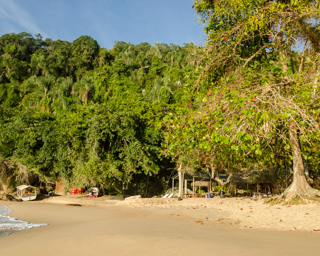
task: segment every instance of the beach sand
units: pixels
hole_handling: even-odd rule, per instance
[[[53,197],[39,201],[27,202],[14,202],[0,201],[0,205],[6,205],[14,211],[9,215],[34,223],[46,223],[50,225],[19,232],[0,238],[0,256],[22,255],[28,256],[49,255],[176,255],[247,255],[319,255],[320,249],[320,232],[314,230],[320,229],[320,205],[286,206],[272,206],[265,204],[260,200],[242,199],[238,198],[186,199],[179,201],[175,199],[128,199],[121,201],[111,200],[105,197],[94,199],[89,199],[79,196],[65,196],[63,197]],[[79,204],[83,206],[72,206],[66,204]]]

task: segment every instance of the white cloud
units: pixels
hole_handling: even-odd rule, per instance
[[[2,8],[0,8],[1,15],[0,16],[2,18],[6,17],[9,18],[10,18],[10,15]]]
[[[0,0],[0,18],[6,21],[12,25],[13,23],[16,27],[17,26],[21,27],[26,30],[24,31],[33,34],[37,34],[39,33],[45,37],[47,37],[45,33],[40,29],[31,15],[14,2],[14,0]]]

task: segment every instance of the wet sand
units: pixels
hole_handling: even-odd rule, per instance
[[[0,238],[1,256],[22,255],[38,256],[43,255],[49,256],[54,255],[156,255],[235,255],[239,256],[246,255],[319,255],[320,247],[320,234],[316,232],[294,231],[268,231],[256,229],[244,229],[240,227],[216,221],[204,222],[196,219],[188,214],[184,214],[183,207],[132,207],[133,203],[113,203],[107,204],[103,207],[91,206],[68,206],[64,204],[51,204],[40,202],[25,202],[21,203],[0,201],[0,205],[6,205],[14,211],[9,215],[34,223],[46,223],[50,225],[19,232]]]

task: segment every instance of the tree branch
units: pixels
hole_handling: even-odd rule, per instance
[[[308,41],[306,40],[304,45],[302,54],[301,55],[301,62],[300,63],[298,72],[300,73],[302,70],[304,61],[305,53],[306,46]]]
[[[269,46],[271,45],[269,44],[265,44],[265,45],[261,47],[258,51],[249,58],[248,58],[243,66],[243,68],[245,68],[249,62],[259,54],[260,54],[262,50],[263,50]]]

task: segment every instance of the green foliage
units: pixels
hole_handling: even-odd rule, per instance
[[[188,59],[190,49],[195,50],[193,43],[182,47],[175,45],[157,44],[153,47],[147,43],[135,45],[123,42],[116,42],[115,46],[109,50],[100,47],[95,40],[88,36],[82,36],[71,43],[59,40],[43,39],[39,34],[35,39],[27,33],[5,35],[0,38],[0,113],[0,155],[2,159],[10,159],[16,163],[25,167],[42,181],[57,181],[60,177],[67,181],[69,186],[79,186],[104,185],[109,192],[124,193],[128,191],[140,191],[144,194],[159,193],[165,184],[163,180],[168,167],[173,165],[168,158],[163,158],[161,154],[162,129],[161,121],[170,108],[190,100],[193,80],[197,75],[195,64]],[[160,180],[158,188],[151,188],[149,184],[156,184]]]
[[[198,91],[192,93],[193,100],[180,111],[176,111],[164,119],[165,131],[164,154],[169,155],[188,170],[204,169],[204,165],[213,170],[222,166],[230,172],[252,166],[261,169],[275,165],[282,167],[293,164],[292,139],[289,135],[293,131],[298,131],[302,155],[305,161],[313,164],[312,169],[316,170],[318,166],[316,153],[319,140],[319,102],[318,69],[319,59],[317,42],[319,41],[318,22],[309,23],[310,19],[319,21],[319,4],[315,1],[303,1],[298,4],[294,1],[237,1],[220,1],[202,0],[193,2],[195,8],[201,16],[206,28],[208,39],[201,56],[203,65],[200,78],[197,82]],[[308,42],[303,53],[293,52],[297,36],[304,42]],[[310,56],[306,58],[306,48]]]
[[[228,1],[194,0],[194,7],[204,23],[208,36],[207,44],[197,47],[191,43],[184,46],[142,43],[137,45],[117,41],[112,49],[101,48],[95,40],[88,36],[82,36],[71,43],[59,40],[43,39],[39,34],[35,38],[26,33],[3,35],[0,40],[0,158],[4,161],[12,161],[25,167],[43,181],[55,181],[59,178],[66,180],[69,186],[81,186],[102,185],[111,193],[140,192],[146,196],[160,191],[150,185],[159,183],[160,190],[164,188],[168,167],[182,165],[187,172],[215,170],[232,173],[250,168],[265,171],[260,174],[266,179],[281,178],[276,169],[282,170],[293,164],[292,130],[299,136],[301,154],[306,165],[314,172],[319,168],[320,101],[318,81],[319,75],[319,6],[317,1],[296,1],[236,0]],[[306,44],[302,52],[295,52],[296,37]]]

